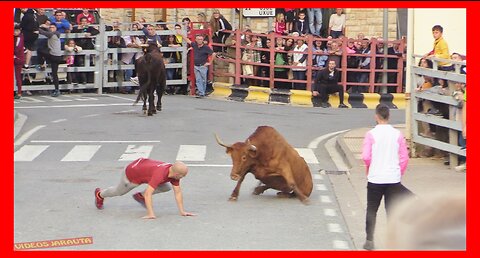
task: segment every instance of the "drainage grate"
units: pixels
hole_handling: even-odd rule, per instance
[[[343,175],[347,174],[348,171],[338,170],[320,170],[320,173],[330,175]]]

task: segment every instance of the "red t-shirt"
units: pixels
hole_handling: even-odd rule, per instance
[[[81,24],[80,23],[81,18],[85,17],[85,19],[86,17],[89,24],[94,24],[95,22],[95,17],[90,13],[87,14],[89,15],[85,15],[82,11],[82,13],[78,14],[76,18],[76,20],[77,24]]]
[[[168,178],[169,169],[172,165],[172,164],[154,160],[145,158],[139,158],[128,165],[126,169],[126,175],[129,181],[135,184],[141,184],[148,183],[151,187],[156,188],[160,185],[169,182],[175,186],[179,186],[179,180]]]

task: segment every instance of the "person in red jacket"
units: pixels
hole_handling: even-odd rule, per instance
[[[22,73],[21,75],[22,68],[25,63],[24,44],[24,40],[20,25],[15,25],[14,28],[14,68],[15,82],[17,91],[15,91],[14,96],[15,99],[19,99],[21,97],[22,93]]]

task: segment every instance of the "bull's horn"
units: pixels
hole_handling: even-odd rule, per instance
[[[228,145],[222,142],[219,137],[216,133],[214,133],[217,143],[222,146],[227,148],[231,148],[232,146],[232,144]]]
[[[247,139],[247,144],[249,144],[249,149],[253,151],[256,151],[257,149],[255,145],[251,144],[250,139]]]

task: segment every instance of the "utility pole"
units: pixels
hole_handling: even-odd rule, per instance
[[[383,11],[383,43],[384,41],[383,48],[383,52],[386,56],[388,53],[388,42],[387,44],[388,38],[388,8],[384,8]],[[387,83],[387,72],[383,72],[382,77],[382,83],[385,84]],[[387,58],[383,58],[383,67],[384,69],[388,69],[388,62]],[[385,94],[387,93],[387,86],[384,86],[380,88],[380,93]]]

